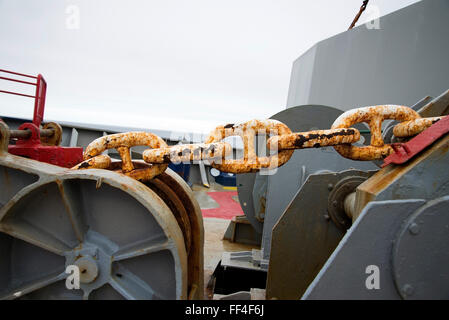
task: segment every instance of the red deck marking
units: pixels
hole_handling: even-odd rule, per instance
[[[243,212],[241,208],[239,203],[232,199],[233,196],[237,196],[237,192],[235,191],[232,192],[228,191],[226,192],[207,192],[207,194],[217,202],[219,206],[218,208],[208,209],[202,209],[202,213],[203,217],[212,218],[219,218],[224,219],[231,220],[234,216],[243,215]]]

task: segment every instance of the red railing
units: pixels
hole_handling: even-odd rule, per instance
[[[47,85],[45,80],[41,74],[37,76],[33,76],[5,70],[0,69],[0,73],[1,72],[22,77],[32,78],[36,80],[36,82],[31,82],[12,78],[0,76],[0,80],[4,80],[9,81],[16,82],[24,84],[36,86],[35,96],[16,92],[1,90],[0,89],[0,93],[4,93],[33,98],[35,99],[33,120],[33,124],[35,124],[38,128],[43,120],[45,104],[46,93]]]

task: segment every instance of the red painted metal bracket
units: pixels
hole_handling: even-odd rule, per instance
[[[391,144],[395,152],[385,158],[382,167],[384,167],[391,163],[398,164],[402,164],[406,162],[432,144],[438,139],[449,132],[449,116],[446,116],[428,128],[409,141],[405,143],[399,143]]]
[[[79,147],[46,146],[41,144],[39,128],[34,123],[24,123],[17,129],[22,130],[30,130],[32,134],[29,139],[18,139],[15,145],[8,145],[8,152],[15,155],[63,167],[70,168],[83,161],[83,149]]]
[[[8,146],[8,152],[15,155],[25,157],[39,161],[68,168],[70,168],[83,161],[83,149],[79,147],[72,147],[50,146],[41,144],[39,129],[44,118],[45,102],[47,87],[46,81],[42,75],[34,76],[1,69],[0,73],[5,73],[9,75],[8,77],[0,76],[0,80],[3,80],[36,86],[35,96],[27,94],[10,91],[0,90],[0,93],[10,94],[27,97],[34,98],[34,111],[32,123],[24,123],[17,129],[22,130],[30,130],[32,134],[29,139],[19,138],[16,143]],[[11,75],[33,79],[35,79],[36,83],[13,78],[11,78]]]
[[[37,77],[36,87],[35,102],[33,120],[33,124],[34,124],[39,127],[43,121],[45,104],[46,93],[47,85],[45,80],[41,74],[40,73]]]

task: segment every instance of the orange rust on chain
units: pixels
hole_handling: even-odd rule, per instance
[[[390,145],[385,145],[381,133],[382,120],[392,119],[404,122],[395,127],[394,132],[396,136],[409,136],[417,133],[442,118],[433,118],[423,119],[412,109],[404,106],[388,105],[382,105],[349,110],[336,119],[330,130],[319,130],[306,132],[294,133],[284,124],[275,120],[253,120],[237,125],[232,124],[220,126],[213,130],[203,144],[178,145],[169,147],[161,138],[153,134],[145,132],[131,132],[104,136],[93,141],[86,149],[84,156],[85,161],[73,168],[79,169],[96,168],[109,168],[121,172],[138,180],[145,181],[149,180],[165,171],[169,162],[186,162],[202,160],[211,160],[211,165],[224,172],[233,173],[241,173],[256,172],[263,168],[272,169],[282,166],[290,159],[295,149],[332,146],[344,157],[355,160],[369,160],[382,159],[394,151]],[[226,157],[232,153],[232,147],[221,140],[231,136],[239,136],[243,139],[244,151],[243,159],[233,160]],[[371,145],[360,147],[350,145],[360,139],[360,131],[349,126],[365,121],[371,129]],[[143,155],[146,165],[135,169],[130,153],[130,147],[139,145],[146,145],[153,149],[144,150]],[[270,150],[279,152],[271,152],[270,156],[258,157],[255,148],[255,137],[259,134],[270,136],[267,143]],[[116,163],[111,164],[109,157],[100,155],[104,150],[116,147],[122,159],[119,170]]]
[[[342,129],[319,130],[295,133],[279,136],[275,136],[270,138],[267,143],[270,149],[287,150],[310,148],[317,148],[357,142],[360,138],[360,133],[357,129],[351,128],[340,128]]]
[[[224,160],[226,156],[230,155],[232,152],[232,147],[229,143],[221,142],[205,144],[204,143],[196,144],[177,145],[164,148],[154,149],[148,149],[143,152],[143,159],[148,163],[158,163],[156,164],[174,162],[186,162],[202,160]]]
[[[393,149],[389,144],[385,144],[382,138],[381,129],[382,121],[388,119],[392,119],[403,122],[420,118],[419,114],[411,108],[405,106],[389,105],[383,105],[379,106],[373,106],[349,110],[338,117],[332,126],[332,129],[347,128],[357,123],[364,122],[369,125],[371,132],[371,145],[360,147],[349,145],[350,144],[334,146],[335,150],[340,153],[343,157],[355,160],[360,160],[364,161],[382,159],[392,153]]]
[[[421,118],[404,122],[401,123],[395,126],[393,130],[393,134],[397,137],[410,137],[416,135],[420,133],[445,117],[432,117],[428,118]]]
[[[263,121],[257,120],[253,120],[237,125],[230,124],[225,126],[220,126],[211,132],[205,143],[211,143],[218,142],[227,137],[234,136],[239,136],[243,139],[244,151],[243,159],[234,160],[226,159],[219,161],[210,162],[212,166],[221,171],[231,173],[241,173],[256,172],[263,168],[270,169],[276,168],[281,166],[287,162],[293,154],[294,150],[283,150],[274,155],[266,157],[258,157],[255,150],[254,142],[256,134],[277,135],[291,134],[291,130],[284,124],[278,121],[269,119]]]
[[[122,171],[125,173],[133,171],[134,169],[132,162],[132,158],[130,152],[130,148],[121,146],[116,148],[122,160]]]
[[[111,159],[109,156],[105,155],[99,155],[92,158],[85,160],[70,169],[74,170],[89,169],[95,168],[100,169],[106,169],[110,167],[111,163]]]
[[[126,133],[121,133],[104,136],[95,140],[88,145],[84,153],[84,159],[87,160],[98,156],[104,151],[108,149],[115,148],[118,152],[122,160],[120,163],[121,167],[120,172],[140,181],[147,181],[164,172],[168,166],[167,164],[153,165],[149,165],[145,167],[135,169],[133,163],[130,153],[130,148],[134,146],[147,146],[151,148],[162,148],[167,147],[167,143],[158,136],[148,132],[128,132]],[[109,166],[109,168],[113,168],[117,171],[115,162],[114,166]],[[98,168],[99,167],[91,166],[92,167]],[[102,169],[106,169],[103,166]]]
[[[147,146],[154,149],[156,148],[167,147],[167,143],[158,136],[148,132],[128,132],[122,133],[113,134],[101,137],[95,140],[89,144],[84,153],[84,159],[87,159],[97,155],[108,149],[115,148],[123,147],[130,148],[134,146]]]
[[[142,161],[132,161],[134,169],[131,171],[124,173],[128,176],[136,180],[144,182],[148,181],[161,174],[166,170],[167,165],[157,165],[147,164]],[[119,173],[123,173],[122,168],[122,161],[114,161],[108,169]]]

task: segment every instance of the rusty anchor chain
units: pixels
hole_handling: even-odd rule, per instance
[[[198,161],[209,161],[211,166],[223,172],[234,173],[243,173],[256,172],[262,169],[275,169],[287,163],[296,149],[328,147],[333,146],[342,156],[353,160],[366,161],[383,159],[395,151],[391,144],[385,144],[382,138],[382,121],[389,119],[400,121],[394,128],[394,135],[401,138],[415,136],[445,117],[422,118],[415,110],[405,106],[389,105],[379,105],[353,109],[345,112],[337,118],[330,129],[293,133],[284,123],[274,120],[253,120],[237,125],[231,124],[216,127],[209,135],[204,143],[169,146],[159,136],[146,132],[132,132],[115,134],[104,136],[93,141],[86,149],[84,153],[85,160],[71,169],[88,169],[92,168],[116,170],[141,181],[147,181],[164,172],[170,162],[176,163]],[[241,136],[244,148],[242,159],[228,159],[232,153],[232,145],[221,140],[233,136]],[[367,123],[370,128],[371,136],[370,145],[366,146],[351,145],[360,140],[360,132],[350,126],[362,122]],[[255,146],[255,138],[258,134],[268,136],[267,143],[270,154],[266,156],[258,157]],[[130,147],[141,145],[151,147],[143,152],[143,162],[136,167],[131,160]],[[100,153],[111,148],[116,148],[122,159],[120,170],[120,163],[112,162],[110,157]]]

